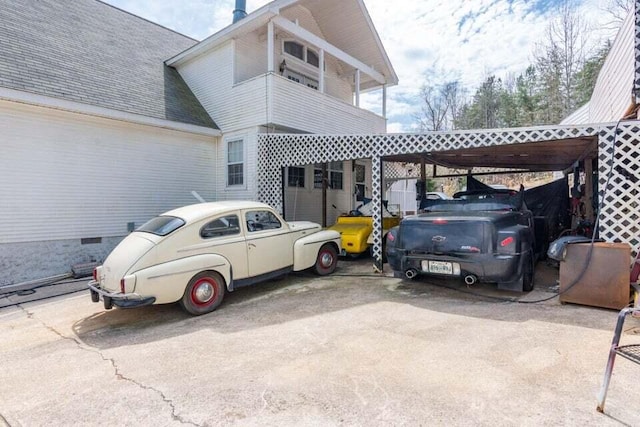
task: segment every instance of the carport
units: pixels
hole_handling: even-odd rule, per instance
[[[602,211],[599,226],[600,237],[607,241],[626,242],[636,248],[638,241],[638,213],[636,197],[640,189],[633,173],[640,168],[640,121],[627,121],[617,124],[598,124],[578,126],[555,126],[412,134],[351,135],[265,134],[259,136],[259,174],[263,179],[258,185],[260,201],[270,204],[281,212],[285,209],[283,194],[283,171],[285,167],[361,159],[372,159],[373,232],[375,268],[382,269],[382,201],[385,179],[398,178],[398,169],[391,166],[400,162],[416,164],[416,171],[424,171],[426,164],[470,171],[476,168],[509,168],[515,171],[568,171],[577,162],[596,157],[598,161],[598,188],[607,190],[604,199],[602,190],[599,193],[599,203]]]

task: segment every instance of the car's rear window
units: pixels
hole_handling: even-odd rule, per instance
[[[171,233],[184,225],[185,221],[181,218],[169,216],[160,216],[152,219],[138,228],[136,231],[141,232],[151,233],[160,236],[165,236]]]
[[[443,252],[480,252],[484,250],[484,246],[485,222],[473,221],[445,221],[441,222],[429,221],[409,221],[402,224],[400,230],[402,245],[404,249],[412,251]]]

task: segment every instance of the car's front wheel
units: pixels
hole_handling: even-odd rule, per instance
[[[314,266],[314,271],[319,275],[326,275],[330,274],[334,272],[337,266],[337,252],[334,246],[330,244],[324,244],[320,249],[317,256],[316,262]]]
[[[190,314],[195,315],[200,315],[208,313],[216,309],[222,302],[225,292],[225,284],[224,280],[220,274],[210,271],[206,271],[198,274],[192,278],[186,288],[180,303],[184,310]]]

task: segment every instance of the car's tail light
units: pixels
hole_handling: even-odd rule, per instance
[[[390,242],[394,242],[395,240],[395,235],[394,237],[393,233],[388,233],[387,236],[387,240]]]
[[[500,242],[500,246],[504,248],[514,243],[515,239],[511,236],[504,239]]]
[[[121,293],[125,294],[134,292],[135,291],[136,283],[136,278],[135,274],[133,275],[128,275],[123,277],[120,281],[120,289]]]
[[[433,221],[434,224],[446,224],[449,222],[445,219],[439,218]]]
[[[93,269],[93,280],[96,281],[97,281],[98,274],[97,273],[97,267]]]

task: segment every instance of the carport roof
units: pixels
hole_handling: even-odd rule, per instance
[[[470,169],[482,167],[497,168],[510,168],[531,171],[555,171],[564,170],[570,167],[577,161],[587,158],[594,158],[598,155],[597,136],[583,137],[503,145],[497,145],[469,148],[462,148],[440,151],[407,154],[391,155],[383,157],[384,161],[414,163],[418,164],[423,162],[454,169]]]

